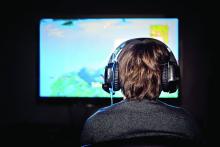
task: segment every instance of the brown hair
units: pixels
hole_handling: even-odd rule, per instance
[[[136,99],[141,100],[145,98],[150,99],[152,100],[160,96],[161,90],[161,68],[160,64],[166,63],[169,58],[169,53],[165,46],[157,44],[153,42],[149,43],[150,42],[138,41],[134,41],[129,43],[125,46],[121,52],[118,57],[119,67],[119,75],[120,85],[123,93],[127,99],[131,100]]]

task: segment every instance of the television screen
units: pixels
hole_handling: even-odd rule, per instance
[[[40,34],[39,65],[39,80],[39,96],[42,98],[102,98],[111,97],[102,88],[104,69],[107,64],[111,54],[119,44],[131,38],[150,37],[155,38],[162,41],[168,45],[174,54],[177,60],[179,60],[179,56],[178,22],[178,18],[92,18],[70,19],[57,19],[45,18],[40,20]],[[178,90],[174,93],[168,93],[162,92],[160,98],[178,98]],[[114,97],[122,97],[121,91],[117,91]]]

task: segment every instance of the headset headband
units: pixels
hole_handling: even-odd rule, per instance
[[[110,58],[108,63],[113,63],[115,60],[116,62],[119,55],[125,46],[131,42],[135,40],[140,41],[148,40],[149,44],[150,42],[154,43],[152,42],[165,46],[168,51],[169,51],[170,57],[170,62],[177,62],[174,55],[173,54],[170,48],[164,43],[156,39],[150,38],[133,38],[135,39],[131,39],[124,42],[118,46],[112,54]]]

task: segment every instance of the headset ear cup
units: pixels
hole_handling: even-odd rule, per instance
[[[168,75],[168,64],[164,64],[162,68],[162,78],[161,79],[162,89],[164,92],[168,92],[169,90]]]
[[[118,62],[115,62],[114,65],[114,71],[113,69],[114,73],[113,84],[113,90],[116,91],[120,90],[119,76],[119,66]]]
[[[176,64],[171,64],[173,65],[169,67],[172,69],[169,69],[170,73],[169,71],[170,75],[170,79],[173,79],[169,81],[169,92],[172,93],[176,91],[178,87],[180,78],[179,71],[180,73],[179,68]]]
[[[111,67],[110,65],[112,64],[108,64],[105,68],[104,75],[104,83],[102,85],[103,90],[109,93],[110,93],[109,88],[111,88],[111,82],[110,84],[111,77],[111,73],[109,72]]]

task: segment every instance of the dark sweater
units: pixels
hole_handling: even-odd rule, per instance
[[[125,139],[138,137],[155,136],[163,136],[167,135],[181,137],[187,139],[192,139],[196,138],[197,134],[197,128],[195,123],[191,115],[182,108],[169,105],[157,100],[158,101],[151,101],[146,99],[141,101],[132,101],[124,100],[111,106],[99,109],[95,114],[88,118],[84,126],[81,137],[81,143],[85,145],[86,144],[90,144],[102,142],[107,141]]]

